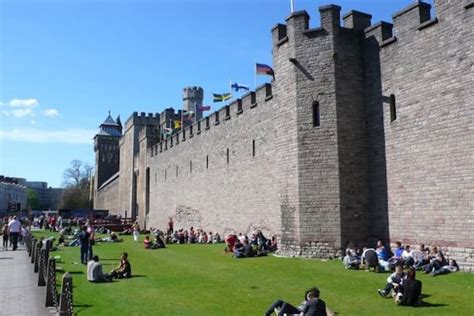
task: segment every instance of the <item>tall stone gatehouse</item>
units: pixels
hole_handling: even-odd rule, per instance
[[[474,147],[473,118],[473,3],[467,0],[435,1],[436,16],[431,16],[429,3],[416,2],[393,15],[393,23],[381,22],[372,24],[370,14],[351,11],[341,17],[339,5],[320,6],[320,27],[309,29],[309,16],[306,11],[293,12],[286,20],[286,24],[277,24],[272,30],[274,82],[262,86],[206,117],[196,119],[168,137],[164,135],[174,120],[182,117],[183,112],[168,109],[159,114],[134,113],[125,124],[122,136],[106,136],[119,145],[119,170],[105,164],[97,150],[96,193],[95,207],[109,209],[114,213],[135,215],[147,227],[164,227],[168,217],[174,217],[177,227],[199,227],[209,231],[249,233],[256,229],[279,236],[281,255],[332,257],[350,241],[363,245],[382,239],[413,244],[421,243],[441,246],[467,270],[474,266],[474,170],[472,166]],[[183,89],[183,110],[190,112],[202,103],[203,89],[192,87]],[[104,165],[110,178],[104,179]]]

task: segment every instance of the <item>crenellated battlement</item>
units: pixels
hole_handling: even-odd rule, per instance
[[[158,113],[152,114],[154,113],[148,113],[148,114],[144,112],[137,113],[139,112],[133,112],[133,114],[126,120],[125,125],[125,131],[124,133],[133,126],[136,125],[159,125],[160,123],[160,114]]]
[[[205,134],[208,130],[213,129],[220,125],[225,125],[225,122],[232,119],[240,119],[241,115],[245,119],[246,114],[250,115],[254,111],[258,111],[259,106],[267,106],[270,101],[273,97],[272,90],[272,86],[269,82],[258,87],[255,91],[251,91],[242,96],[242,98],[235,100],[228,105],[222,107],[211,114],[196,122],[191,125],[184,127],[184,129],[173,134],[170,137],[162,139],[160,142],[149,149],[148,155],[152,157],[156,156],[160,153],[168,150],[191,138],[195,137],[196,135]],[[169,111],[173,109],[168,109],[165,111]]]
[[[342,16],[343,26],[340,25],[340,15],[341,7],[332,4],[319,7],[320,15],[320,27],[310,29],[309,26],[310,15],[304,10],[295,12],[286,18],[286,24],[276,24],[272,29],[272,42],[274,47],[279,47],[286,43],[297,43],[305,38],[332,34],[337,35],[343,29],[349,29],[365,33],[366,38],[374,36],[381,47],[387,46],[397,41],[397,39],[410,40],[415,33],[438,23],[438,18],[431,16],[432,5],[421,1],[415,1],[414,3],[397,12],[392,15],[393,23],[383,21],[371,24],[372,15],[366,13],[352,10]],[[450,14],[458,14],[468,10],[474,5],[467,0],[458,0],[458,10],[446,9],[446,7],[452,8],[444,2],[437,0],[435,7],[437,14],[445,17]]]
[[[164,136],[185,111],[194,111],[204,95],[201,87],[191,86],[183,89],[183,110],[169,108],[158,114],[133,113],[125,124],[126,130],[120,139],[120,174],[116,197],[102,189],[100,193],[117,202],[116,212],[128,211],[148,225],[158,227],[172,217],[179,226],[207,227],[213,231],[251,231],[258,228],[278,235],[280,255],[332,257],[350,241],[363,245],[371,245],[371,239],[431,244],[447,248],[465,270],[472,267],[473,236],[472,225],[464,220],[472,214],[468,192],[473,183],[465,175],[471,164],[472,150],[468,143],[472,97],[472,58],[473,0],[435,0],[436,18],[430,4],[418,1],[393,14],[392,24],[384,21],[373,23],[371,14],[352,10],[341,16],[341,7],[334,5],[321,6],[319,26],[310,29],[310,15],[305,11],[293,12],[283,23],[272,27],[272,66],[275,76],[271,84],[264,84],[202,118],[198,115],[169,137]],[[99,155],[97,162],[109,158]]]

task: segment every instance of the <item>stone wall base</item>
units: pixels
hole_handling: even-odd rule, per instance
[[[276,254],[281,256],[290,257],[315,258],[331,259],[338,258],[342,257],[342,250],[336,249],[328,243],[324,242],[307,242],[303,244],[289,243],[282,243],[279,245],[279,249]]]

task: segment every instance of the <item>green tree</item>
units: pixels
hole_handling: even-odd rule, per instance
[[[40,201],[38,197],[38,195],[36,191],[31,189],[27,189],[26,194],[27,192],[27,208],[34,210],[36,209],[36,210],[40,208]]]
[[[78,160],[73,160],[70,167],[65,170],[63,175],[64,181],[63,185],[65,188],[62,195],[60,206],[60,208],[74,209],[87,208],[92,208],[92,202],[90,198],[90,178],[92,171],[92,167],[86,163]]]

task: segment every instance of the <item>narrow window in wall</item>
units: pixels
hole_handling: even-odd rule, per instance
[[[319,127],[320,125],[320,110],[319,103],[318,101],[314,101],[312,105],[313,119],[313,127]]]
[[[209,157],[207,154],[206,159],[206,169],[208,169],[209,165]]]
[[[166,182],[167,179],[167,169],[164,170],[164,176]]]
[[[192,161],[190,161],[190,173],[192,173]]]
[[[176,177],[178,177],[178,165],[176,165]]]
[[[157,173],[155,171],[155,183],[157,183]]]
[[[256,149],[255,146],[255,140],[252,140],[252,156],[255,157],[256,150],[255,152]]]
[[[390,116],[391,122],[395,121],[397,119],[396,108],[396,102],[394,94],[391,94],[389,99],[390,107]]]
[[[226,154],[227,160],[227,164],[229,164],[229,150],[227,147]]]

